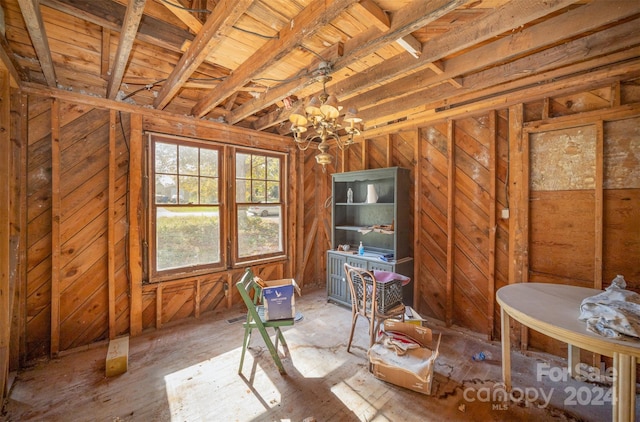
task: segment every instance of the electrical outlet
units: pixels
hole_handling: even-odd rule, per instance
[[[501,214],[501,218],[504,219],[508,219],[509,217],[509,208],[504,208],[506,209],[502,209]]]

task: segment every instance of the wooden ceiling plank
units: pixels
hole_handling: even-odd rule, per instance
[[[242,15],[250,6],[253,0],[221,0],[196,36],[186,53],[182,55],[177,65],[161,89],[154,103],[154,107],[162,110],[177,93],[187,80],[198,68],[220,41],[223,36],[229,32]]]
[[[46,33],[40,11],[36,4],[35,0],[18,0],[20,8],[40,64],[43,73],[48,86],[53,87],[57,87],[57,80]]]
[[[131,0],[128,5],[125,16],[116,54],[107,89],[107,98],[111,99],[115,98],[121,83],[125,70],[144,10],[146,0]]]
[[[326,24],[334,19],[347,7],[356,0],[314,0],[293,19],[290,25],[284,27],[280,32],[278,38],[269,40],[227,78],[217,89],[206,96],[195,105],[191,113],[198,117],[202,117],[219,104],[239,87],[244,85],[257,75],[263,72],[270,66],[282,59],[286,54],[306,37],[310,37]]]
[[[345,43],[343,56],[338,58],[333,64],[333,73],[354,63],[385,45],[391,43],[415,30],[438,18],[467,1],[461,0],[452,1],[440,0],[432,2],[425,2],[421,0],[416,0],[397,12],[392,18],[391,28],[386,32],[381,34],[377,28],[372,27],[372,31],[365,32],[365,38],[357,37]],[[258,101],[242,104],[231,115],[234,121],[238,121],[254,113],[307,86],[307,82],[294,81],[280,85],[270,90]]]

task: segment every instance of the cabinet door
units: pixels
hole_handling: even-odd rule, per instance
[[[327,253],[327,272],[328,276],[327,281],[327,294],[329,298],[345,304],[350,304],[350,297],[348,288],[344,273],[344,269],[345,257],[339,254]]]

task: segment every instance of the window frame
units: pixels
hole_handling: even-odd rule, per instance
[[[288,152],[274,151],[227,144],[221,142],[150,132],[146,132],[146,162],[144,178],[146,182],[145,192],[146,198],[144,230],[145,234],[143,262],[145,283],[155,283],[244,267],[250,264],[261,264],[288,259],[287,218],[289,205],[287,200],[289,161]],[[220,242],[220,261],[215,263],[182,267],[164,270],[157,270],[157,246],[156,219],[158,207],[166,204],[156,204],[155,167],[156,142],[174,144],[178,146],[190,146],[218,151],[218,198]],[[248,154],[279,159],[280,163],[279,185],[279,202],[268,202],[269,206],[280,206],[281,251],[272,253],[240,258],[238,251],[238,207],[256,203],[236,202],[236,164],[237,154]],[[179,203],[179,183],[177,184],[177,203],[168,205],[189,205]],[[192,206],[203,206],[198,203]]]
[[[232,200],[232,204],[229,208],[231,225],[230,226],[230,234],[234,239],[238,239],[238,213],[239,207],[248,206],[258,204],[264,204],[270,206],[280,206],[280,214],[281,240],[282,250],[272,253],[242,257],[239,256],[239,241],[231,242],[231,258],[235,267],[241,267],[250,264],[266,262],[285,259],[287,258],[287,196],[286,198],[287,187],[286,183],[288,171],[288,162],[286,154],[277,152],[250,148],[235,147],[230,155],[230,170],[229,172],[231,179],[230,187],[231,191],[229,195]],[[274,158],[280,160],[279,177],[279,202],[239,202],[236,197],[237,187],[236,163],[238,154],[249,154],[253,156],[263,156],[269,158]],[[267,182],[269,179],[265,177],[264,181]]]

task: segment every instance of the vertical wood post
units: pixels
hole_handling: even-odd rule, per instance
[[[497,117],[496,110],[489,111],[489,128],[491,135],[489,149],[489,170],[490,174],[489,178],[490,182],[489,191],[489,235],[488,268],[488,307],[487,311],[488,315],[488,337],[490,341],[493,337],[495,308],[495,265],[496,243],[497,217],[496,219],[496,178],[497,146],[498,139],[497,130],[497,125],[496,121]]]
[[[107,233],[108,241],[108,286],[109,338],[114,339],[116,335],[116,317],[115,302],[116,298],[115,289],[115,218],[116,209],[115,207],[116,161],[116,110],[110,110],[109,134],[109,158],[108,201],[108,229]]]
[[[596,123],[596,148],[595,179],[595,208],[594,212],[595,222],[595,232],[594,244],[595,248],[594,267],[594,288],[598,289],[602,289],[603,270],[603,243],[604,241],[603,228],[604,184],[604,122],[601,120]]]
[[[61,247],[61,240],[60,236],[61,226],[60,166],[60,154],[59,99],[54,99],[52,104],[51,115],[51,139],[52,173],[51,177],[52,185],[52,227],[51,256],[52,262],[51,285],[51,337],[50,352],[52,356],[56,356],[59,352],[60,330],[60,271],[61,259],[60,255]]]
[[[419,257],[421,245],[420,238],[421,203],[422,193],[422,181],[421,148],[421,133],[420,129],[416,129],[416,141],[414,145],[415,175],[414,214],[414,224],[413,228],[414,234],[414,258],[413,262],[414,268],[413,296],[414,300],[413,306],[415,306],[417,311],[420,312],[418,305],[420,297],[420,266],[417,258]]]
[[[455,177],[456,172],[455,151],[454,126],[454,121],[449,119],[447,131],[448,175],[447,220],[447,269],[446,292],[446,298],[445,321],[448,327],[452,324],[453,318],[453,290],[454,278],[455,256]]]
[[[142,204],[142,180],[143,174],[142,170],[143,162],[142,117],[138,114],[131,114],[131,121],[129,172],[129,201],[128,205],[129,231],[129,268],[131,288],[130,319],[130,332],[132,336],[142,333],[142,277],[141,218],[144,212]]]
[[[0,399],[5,396],[8,378],[9,360],[9,351],[11,334],[11,312],[10,299],[11,295],[10,256],[10,226],[11,194],[9,181],[11,177],[11,171],[10,112],[10,80],[8,71],[0,69],[0,180],[4,181],[0,185]]]
[[[509,284],[528,281],[528,246],[529,236],[528,232],[529,196],[529,140],[528,133],[523,132],[524,109],[522,104],[518,104],[509,108],[509,172],[510,176],[509,189],[510,194],[509,255]],[[527,328],[523,325],[520,331],[520,345],[523,350],[527,348],[528,338]]]

